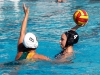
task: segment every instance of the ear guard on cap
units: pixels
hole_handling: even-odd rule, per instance
[[[77,43],[79,39],[79,36],[75,31],[71,30],[67,32],[65,32],[65,34],[67,37],[67,39],[65,47],[72,45]]]
[[[37,48],[38,46],[38,42],[36,36],[32,33],[27,33],[24,38],[23,43],[26,48]]]

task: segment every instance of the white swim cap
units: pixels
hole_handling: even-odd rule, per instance
[[[30,32],[26,34],[24,38],[23,43],[26,48],[37,48],[38,46],[38,42],[36,37],[32,32],[31,34]]]

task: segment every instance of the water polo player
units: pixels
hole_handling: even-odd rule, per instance
[[[29,12],[29,8],[26,7],[24,3],[23,7],[25,15],[23,20],[20,32],[20,36],[18,42],[18,50],[15,60],[29,59],[33,60],[34,62],[34,59],[39,60],[37,59],[42,60],[51,60],[49,58],[43,55],[38,54],[37,55],[36,50],[38,46],[38,42],[36,36],[32,33],[26,33],[26,29],[27,23]]]
[[[73,46],[73,45],[77,43],[79,39],[79,36],[76,31],[76,30],[80,27],[82,26],[77,25],[70,30],[66,32],[61,35],[60,45],[62,49],[62,50],[59,54],[55,55],[55,58],[58,60],[65,61],[67,58],[68,61],[73,59],[73,57],[72,57],[74,53]]]
[[[62,50],[60,53],[55,56],[56,59],[60,59],[62,61],[63,60],[64,62],[67,57],[67,61],[68,59],[71,60],[74,58],[72,57],[74,53],[73,49],[73,45],[77,43],[79,38],[79,36],[76,32],[76,31],[78,28],[86,25],[88,21],[88,13],[84,10],[77,10],[73,15],[73,19],[74,21],[77,25],[74,27],[69,31],[62,34],[61,38],[60,43]]]

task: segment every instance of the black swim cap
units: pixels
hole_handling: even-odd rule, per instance
[[[67,37],[67,39],[65,47],[70,46],[77,43],[79,39],[79,36],[75,31],[71,30],[67,32],[65,32],[65,34]]]

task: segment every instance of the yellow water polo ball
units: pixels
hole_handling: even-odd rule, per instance
[[[88,23],[88,17],[89,19],[88,14],[85,10],[78,10],[76,11],[75,12],[73,15],[74,22],[78,25],[82,26],[86,25],[87,21]]]

